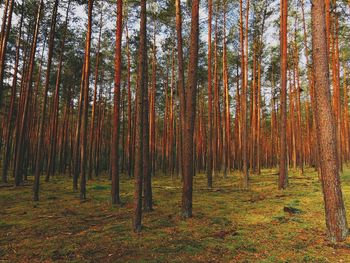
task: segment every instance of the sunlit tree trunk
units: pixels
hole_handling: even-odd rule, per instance
[[[242,77],[241,85],[242,83],[241,106],[242,140],[242,151],[241,149],[242,157],[243,168],[244,180],[244,187],[247,188],[249,184],[249,180],[248,157],[248,149],[247,118],[247,61],[247,47],[248,29],[247,27],[248,21],[246,21],[246,29],[244,32],[243,19],[243,4],[242,0],[240,0],[240,25],[241,59],[241,79]],[[248,0],[246,8],[246,19],[248,18],[249,10],[249,0]]]
[[[335,116],[337,127],[336,125],[337,139],[337,153],[340,171],[344,170],[343,169],[342,160],[342,146],[341,139],[342,135],[341,124],[341,109],[340,86],[340,79],[339,56],[339,45],[338,36],[339,32],[338,27],[339,27],[338,22],[338,17],[336,13],[336,4],[333,0],[333,5],[335,9],[335,13],[331,17],[331,22],[330,43],[330,56],[332,67],[333,96],[333,108]]]
[[[336,138],[336,130],[334,117],[332,112],[329,75],[329,59],[327,51],[327,44],[326,25],[325,4],[323,0],[314,0],[312,7],[312,26],[313,48],[313,61],[315,76],[316,90],[315,94],[316,106],[316,121],[321,174],[325,206],[326,223],[329,239],[333,242],[343,241],[348,234],[348,230],[345,210],[342,195],[337,157]]]
[[[307,38],[308,33],[306,27],[305,17],[304,4],[304,0],[301,0],[302,21],[303,27],[303,37],[305,48],[305,56],[307,68],[307,76],[309,87],[309,92],[311,103],[312,112],[313,114],[311,115],[315,116],[315,112],[314,85],[314,75],[313,70],[309,61],[309,52]],[[311,133],[310,142],[310,147],[311,161],[316,167],[316,169],[319,165],[318,164],[318,155],[317,148],[314,144],[316,143],[316,128],[315,119],[313,116],[311,120],[308,124],[310,131],[311,129],[310,135]],[[308,117],[310,115],[308,111],[307,113]]]
[[[84,69],[84,83],[83,88],[84,98],[82,108],[82,122],[81,145],[81,161],[80,166],[81,164],[80,171],[81,176],[80,187],[80,199],[82,200],[86,199],[86,167],[88,154],[87,153],[87,137],[88,117],[89,95],[89,86],[90,64],[91,37],[92,33],[92,16],[93,6],[94,0],[88,0],[88,21],[86,39]]]
[[[347,67],[345,62],[343,67],[344,71],[343,90],[344,103],[343,108],[343,114],[344,118],[343,122],[344,130],[344,140],[345,156],[347,162],[349,159],[350,148],[349,141],[349,112],[348,107],[349,103],[348,94],[347,73]]]
[[[212,42],[212,0],[208,0],[208,118],[209,130],[209,134],[207,142],[207,185],[210,189],[212,186],[213,164],[213,124],[212,117],[213,119],[212,112]]]
[[[279,176],[279,180],[278,189],[285,189],[288,184],[288,171],[287,164],[288,166],[287,155],[286,125],[287,123],[287,62],[287,27],[288,5],[288,0],[281,0],[281,34],[280,38],[281,44],[281,119],[280,142],[280,155]]]
[[[303,144],[304,146],[302,131],[303,131],[302,126],[302,120],[301,97],[301,93],[302,89],[300,84],[299,57],[299,52],[297,42],[297,18],[295,21],[294,46],[294,71],[295,76],[296,96],[297,121],[297,126],[298,156],[299,156],[298,161],[299,166],[302,174],[304,173],[304,153]]]

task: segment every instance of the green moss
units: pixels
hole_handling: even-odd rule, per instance
[[[0,228],[6,229],[7,228],[11,227],[12,225],[6,222],[2,221],[0,221]]]
[[[102,191],[105,190],[110,190],[111,188],[111,186],[107,185],[93,185],[89,188],[92,190]]]
[[[321,257],[316,257],[312,255],[305,255],[303,258],[303,262],[316,262],[320,263],[327,262],[329,261],[325,258]]]
[[[104,228],[108,231],[110,231],[114,233],[120,233],[130,230],[124,227],[126,226],[122,225],[116,225],[118,224],[111,226],[107,227],[109,228]]]
[[[170,247],[171,247],[175,250],[173,251],[183,252],[187,253],[191,255],[194,255],[198,253],[202,250],[204,249],[203,245],[198,241],[194,239],[178,239],[180,240],[176,240],[172,241]]]
[[[139,234],[132,233],[133,180],[122,176],[121,185],[122,206],[112,206],[110,199],[110,182],[105,175],[88,183],[87,202],[80,202],[79,193],[71,190],[71,179],[63,176],[54,177],[49,183],[43,183],[39,203],[32,203],[32,187],[4,188],[0,193],[0,206],[2,210],[0,228],[0,238],[0,257],[12,262],[30,262],[34,258],[39,261],[76,262],[237,262],[339,262],[339,258],[350,263],[349,240],[338,248],[328,246],[325,237],[324,209],[320,184],[316,173],[309,168],[302,177],[298,171],[290,171],[290,186],[284,191],[277,190],[276,170],[263,170],[261,175],[252,175],[250,190],[241,189],[241,175],[236,173],[225,179],[222,175],[214,177],[214,186],[212,190],[207,189],[205,174],[198,174],[194,179],[193,218],[184,221],[180,216],[181,204],[181,178],[162,176],[153,176],[154,211],[143,215],[143,231]],[[345,201],[350,198],[350,171],[346,169],[342,176]],[[295,214],[283,211],[285,206],[301,210],[303,212]]]
[[[213,217],[211,220],[212,224],[216,224],[221,226],[223,227],[228,226],[232,224],[231,220],[228,219],[224,217]]]
[[[157,227],[161,228],[166,227],[170,227],[174,226],[174,222],[170,219],[169,218],[167,219],[161,218],[159,219],[154,221],[154,226]]]
[[[272,217],[273,221],[280,222],[280,223],[284,223],[288,222],[288,219],[283,215],[280,215]]]

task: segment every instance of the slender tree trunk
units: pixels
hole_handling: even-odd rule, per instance
[[[167,68],[165,87],[164,92],[165,90],[165,109],[163,123],[163,136],[162,155],[162,166],[163,172],[166,176],[167,172],[167,164],[168,158],[167,160],[168,146],[168,121],[169,117],[168,115],[169,109],[168,111],[169,106],[168,91],[168,70]]]
[[[302,174],[304,173],[304,152],[303,148],[302,121],[301,97],[301,93],[302,89],[301,90],[299,75],[300,75],[299,68],[299,52],[297,44],[297,25],[295,25],[295,35],[294,54],[295,52],[294,59],[295,68],[294,70],[296,78],[296,96],[297,118],[297,122],[298,130],[297,128],[298,146],[298,152],[299,158],[298,160],[300,169]]]
[[[155,108],[156,92],[157,65],[156,48],[156,24],[154,21],[153,49],[152,70],[152,87],[150,93],[150,99],[151,97],[150,104],[150,130],[149,128],[150,134],[150,153],[151,169],[150,167],[151,176],[154,176],[156,171],[156,112]]]
[[[305,19],[304,4],[304,0],[301,0],[302,17],[303,29],[303,34],[305,49],[305,55],[307,68],[307,72],[308,82],[310,89],[309,93],[311,102],[311,106],[313,115],[314,117],[316,113],[315,111],[314,86],[314,74],[311,65],[309,61],[309,52],[307,40],[307,32]],[[316,168],[319,167],[318,162],[318,156],[317,147],[314,147],[315,139],[316,136],[315,119],[313,116],[311,122],[310,126],[311,132],[310,144],[310,149],[312,149],[310,153],[312,156],[311,158],[312,164],[315,164]]]
[[[242,135],[242,147],[241,151],[242,155],[243,170],[244,178],[244,186],[246,189],[249,185],[249,179],[248,158],[248,144],[247,139],[248,141],[247,128],[247,69],[247,50],[246,50],[248,39],[247,41],[248,36],[247,32],[249,32],[247,26],[244,34],[243,19],[243,2],[244,1],[240,0],[240,25],[241,59],[241,76],[242,80],[241,82],[242,86],[241,103],[241,113]],[[249,14],[249,0],[246,7],[246,14]],[[246,15],[246,19],[248,19],[248,15]],[[246,21],[246,25],[249,23]]]
[[[42,113],[38,137],[37,152],[35,169],[34,192],[34,198],[33,196],[34,201],[39,201],[39,191],[40,179],[41,169],[42,155],[41,157],[42,152],[44,135],[44,128],[46,116],[46,112],[47,96],[49,85],[51,68],[53,52],[55,33],[57,15],[57,11],[59,2],[59,0],[56,0],[54,4],[53,13],[51,20],[51,25],[49,41],[48,59],[47,64],[46,75],[44,89],[42,109]],[[69,7],[67,9],[67,16],[68,12]]]
[[[8,8],[7,20],[6,25],[6,29],[3,33],[2,31],[1,41],[0,54],[0,108],[2,104],[2,103],[4,84],[5,63],[6,58],[6,54],[7,44],[11,27],[13,10],[14,4],[14,0],[9,0],[6,5],[5,10]],[[6,16],[4,13],[4,18],[6,18]],[[0,147],[1,145],[1,140],[0,142]],[[5,21],[4,19],[3,24]],[[8,7],[6,6],[9,5]]]
[[[16,146],[16,159],[14,175],[15,175],[15,185],[18,186],[20,185],[23,179],[23,171],[24,151],[25,150],[24,143],[25,132],[28,121],[27,119],[30,101],[32,90],[31,92],[32,86],[32,81],[34,66],[35,57],[37,45],[37,41],[39,29],[41,14],[43,7],[43,0],[41,0],[38,4],[34,33],[32,41],[30,57],[28,70],[26,78],[26,95],[24,99],[23,110],[20,120],[18,128],[18,140]]]
[[[258,74],[257,93],[257,126],[256,145],[256,168],[257,174],[259,174],[260,176],[261,170],[261,130],[262,126],[261,122],[263,122],[263,115],[261,112],[261,61],[259,57],[258,62]]]
[[[197,81],[198,55],[199,24],[199,0],[192,0],[191,22],[190,45],[190,54],[189,65],[191,65],[188,70],[188,78],[186,90],[184,91],[187,93],[182,95],[186,98],[186,118],[184,139],[183,158],[184,163],[183,178],[182,207],[182,215],[184,218],[188,218],[192,216],[192,195],[193,187],[194,165],[194,158],[193,153],[194,145],[193,140],[195,119],[196,107]]]
[[[226,20],[227,4],[225,0],[224,3],[224,24],[223,35],[224,33],[223,40],[223,80],[224,88],[225,110],[225,147],[224,151],[225,161],[224,174],[226,178],[228,172],[230,172],[231,162],[230,153],[231,155],[231,149],[230,145],[231,141],[230,127],[231,129],[230,116],[230,104],[229,95],[228,74],[227,56],[226,35]]]
[[[22,33],[22,29],[24,14],[24,3],[22,3],[21,12],[21,16],[18,29],[19,29],[18,35],[16,43],[16,55],[14,69],[13,78],[11,87],[11,97],[10,106],[6,122],[7,122],[6,130],[4,128],[4,138],[5,142],[4,147],[4,151],[2,169],[2,182],[7,183],[8,168],[9,166],[11,152],[12,138],[14,122],[13,118],[15,113],[15,104],[17,87],[18,71],[20,56],[20,50]],[[5,125],[2,126],[5,127]]]
[[[181,130],[180,137],[180,150],[182,154],[180,156],[180,172],[183,177],[184,169],[184,150],[185,144],[184,142],[186,118],[186,111],[185,84],[184,73],[183,50],[182,27],[182,19],[181,4],[180,0],[175,0],[176,14],[176,22],[177,40],[178,62],[178,92],[180,96],[180,132]]]
[[[288,177],[287,144],[286,135],[287,113],[287,52],[287,27],[288,5],[288,0],[281,0],[281,35],[280,39],[281,43],[281,118],[280,141],[280,155],[279,176],[279,180],[278,189],[285,189],[288,184]]]
[[[349,114],[348,107],[349,103],[348,94],[347,73],[347,67],[345,63],[343,67],[344,71],[343,90],[344,103],[343,107],[343,111],[344,121],[343,119],[344,125],[344,139],[345,143],[344,144],[346,161],[350,160],[349,159],[350,148],[349,141]]]
[[[128,152],[128,174],[131,178],[133,161],[132,155],[133,149],[132,144],[133,146],[132,135],[132,117],[131,96],[131,60],[130,55],[129,38],[127,20],[126,22],[126,39],[127,59],[127,77],[128,97],[128,134],[127,138]]]
[[[134,199],[133,231],[137,233],[141,231],[142,207],[143,178],[144,174],[143,169],[144,155],[144,139],[143,134],[145,131],[143,126],[144,124],[143,120],[144,114],[144,97],[148,95],[147,90],[148,86],[147,73],[147,65],[148,61],[147,56],[147,45],[146,41],[147,37],[147,29],[146,0],[141,0],[140,29],[140,38],[138,60],[138,82],[136,94],[137,107],[136,112],[136,122],[135,127],[136,131],[135,140],[135,161],[134,176],[135,180]]]
[[[119,140],[120,118],[120,97],[121,75],[121,61],[122,57],[121,48],[122,35],[123,5],[123,0],[117,0],[117,14],[116,41],[115,58],[114,93],[114,103],[113,124],[112,147],[111,152],[112,150],[112,158],[111,162],[112,166],[112,204],[120,204],[119,187],[120,189],[119,182]]]
[[[144,190],[143,188],[144,193],[143,206],[144,211],[149,212],[153,210],[152,197],[152,175],[153,171],[152,163],[152,159],[150,159],[150,145],[152,150],[152,144],[150,144],[150,135],[153,139],[153,133],[152,131],[155,124],[152,118],[152,123],[150,127],[149,118],[150,114],[149,113],[149,108],[150,110],[149,104],[148,97],[149,99],[148,92],[149,94],[148,85],[148,80],[146,77],[146,87],[145,94],[143,98],[144,99],[143,120],[143,126],[144,130],[143,135],[143,161],[144,183]],[[155,95],[156,77],[156,33],[156,23],[154,20],[154,26],[153,43],[154,41],[153,50],[152,75],[152,88],[149,92],[153,95],[151,96]],[[152,117],[155,113],[154,107],[151,109]],[[148,70],[146,66],[145,70],[147,75]]]
[[[72,163],[73,161],[73,190],[78,190],[79,166],[80,158],[80,141],[81,127],[82,121],[81,123],[82,115],[82,107],[84,99],[84,95],[83,91],[84,85],[84,81],[85,63],[83,63],[81,79],[80,88],[80,94],[77,112],[77,120],[75,132],[75,138],[73,154]]]
[[[88,117],[89,95],[89,86],[90,64],[91,37],[92,33],[92,16],[93,6],[94,0],[88,0],[88,20],[86,41],[85,52],[85,56],[84,79],[84,86],[83,90],[84,96],[82,111],[82,125],[81,144],[82,142],[81,149],[81,167],[80,171],[81,175],[80,190],[80,199],[82,200],[86,199],[86,176],[87,152],[87,137]]]
[[[213,128],[212,117],[213,119],[212,112],[212,42],[212,0],[208,0],[208,118],[209,130],[209,134],[207,142],[207,184],[209,188],[212,188],[213,160]]]
[[[220,109],[219,96],[218,70],[218,27],[219,5],[219,1],[217,1],[215,16],[215,22],[214,45],[214,89],[213,93],[214,97],[213,106],[213,115],[214,113],[213,120],[213,173],[215,174],[219,169],[219,165],[220,153],[219,148],[220,142],[219,144],[220,138],[219,133],[221,129],[219,122]]]
[[[92,172],[94,163],[93,160],[93,150],[95,146],[95,119],[96,111],[97,95],[97,91],[99,75],[100,54],[101,38],[103,23],[103,12],[101,9],[100,20],[100,24],[98,42],[96,54],[95,76],[94,85],[94,89],[93,102],[91,118],[90,134],[89,153],[89,171],[88,176],[91,180],[92,176]]]

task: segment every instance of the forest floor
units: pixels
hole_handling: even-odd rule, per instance
[[[79,202],[79,193],[72,191],[71,180],[62,176],[56,176],[48,183],[42,183],[41,202],[31,202],[32,194],[31,180],[25,187],[0,187],[0,262],[237,262],[350,262],[350,238],[342,244],[334,246],[326,241],[323,202],[318,175],[308,168],[304,176],[296,172],[290,172],[290,187],[284,191],[277,190],[277,176],[275,170],[264,170],[261,175],[251,176],[251,186],[249,190],[242,189],[240,175],[234,174],[226,178],[215,176],[213,190],[207,189],[205,175],[200,174],[195,177],[193,203],[194,217],[185,221],[180,218],[181,184],[179,179],[174,179],[164,176],[159,176],[153,179],[154,201],[154,212],[144,214],[142,234],[133,234],[131,228],[133,185],[133,179],[122,178],[121,185],[123,206],[112,208],[110,201],[110,183],[105,177],[88,181],[88,199],[84,202]],[[350,170],[346,169],[342,176],[344,193],[348,216],[350,220]]]

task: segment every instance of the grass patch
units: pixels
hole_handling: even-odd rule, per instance
[[[11,227],[12,225],[3,221],[0,221],[0,229],[5,229]]]
[[[107,185],[94,185],[89,188],[92,190],[101,191],[106,190],[110,190],[111,188],[111,186]]]
[[[350,239],[340,246],[329,246],[326,240],[323,201],[319,180],[316,173],[311,169],[307,169],[302,177],[298,171],[290,171],[290,186],[284,191],[277,190],[277,178],[275,170],[263,170],[261,175],[252,175],[249,191],[242,189],[242,174],[235,173],[225,178],[221,175],[214,177],[214,188],[208,191],[205,174],[197,174],[194,179],[193,204],[193,217],[184,221],[181,217],[181,179],[176,177],[172,179],[168,176],[160,175],[153,177],[154,212],[143,214],[143,231],[139,234],[132,233],[133,195],[133,179],[122,176],[120,185],[122,206],[111,206],[110,183],[106,175],[88,182],[87,189],[88,202],[80,202],[79,193],[72,190],[71,179],[64,176],[56,176],[48,183],[43,183],[40,202],[32,202],[32,187],[5,188],[0,191],[0,259],[8,262],[199,262],[350,262]],[[350,170],[345,169],[342,179],[343,192],[345,201],[350,198]],[[30,176],[28,185],[32,185],[34,179]],[[350,219],[350,207],[346,208]]]

